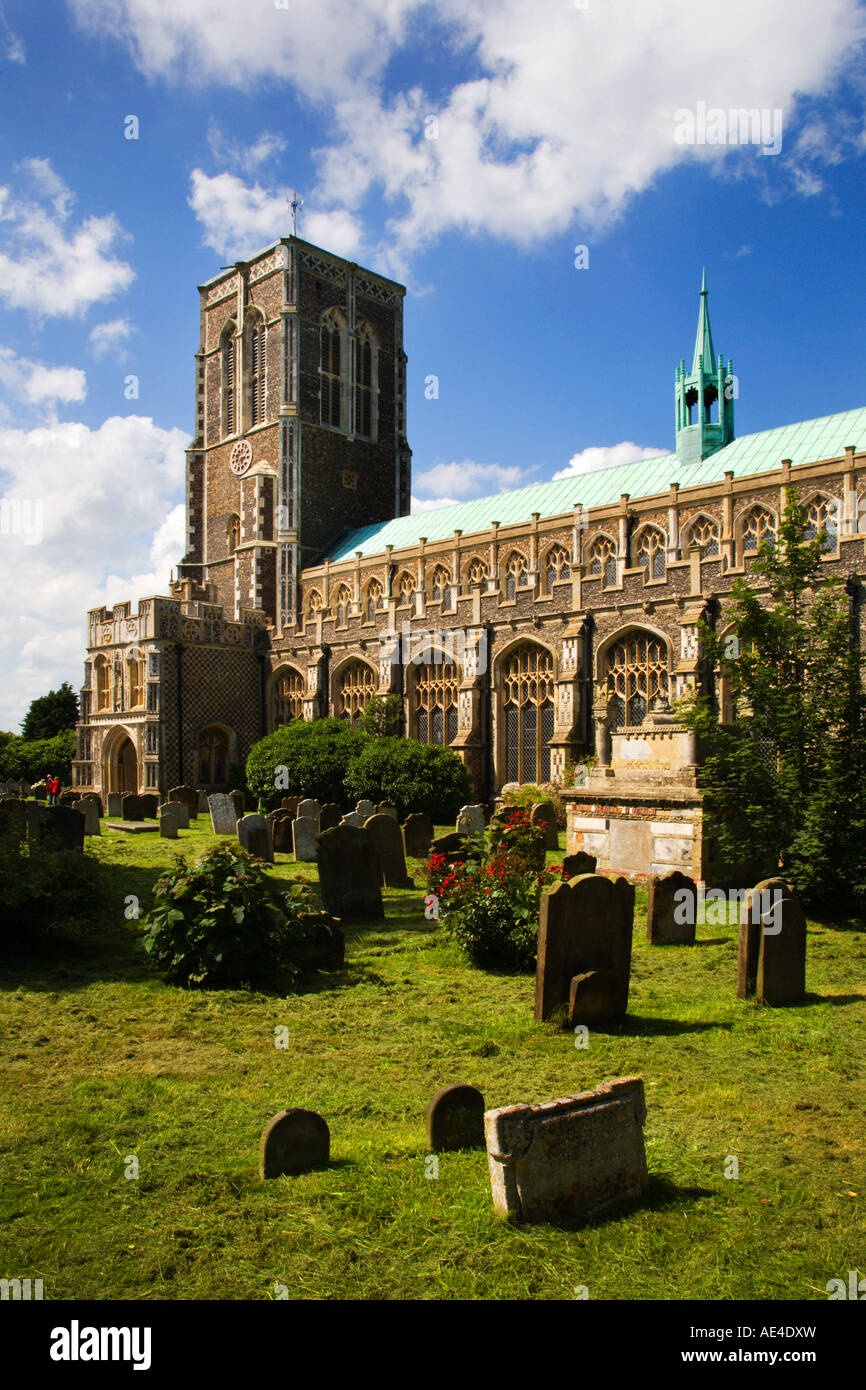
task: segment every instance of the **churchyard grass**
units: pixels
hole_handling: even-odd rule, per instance
[[[284,1286],[292,1299],[572,1299],[581,1285],[592,1299],[825,1299],[827,1281],[862,1267],[866,1245],[866,1073],[861,1060],[866,1007],[866,936],[852,924],[809,921],[806,1004],[774,1010],[736,999],[736,926],[698,926],[696,946],[649,947],[644,939],[645,891],[637,894],[629,1016],[579,1050],[572,1034],[532,1021],[533,979],[474,970],[423,911],[424,882],[418,861],[409,861],[418,889],[385,891],[386,923],[347,928],[346,966],[289,998],[246,990],[190,992],[156,979],[140,946],[140,924],[123,916],[129,894],[148,907],[152,884],[178,851],[193,855],[215,842],[203,816],[176,841],[106,832],[85,847],[102,865],[111,897],[98,935],[36,955],[2,959],[3,1105],[0,1275],[42,1277],[46,1299],[270,1299]],[[648,1115],[645,1133],[651,1183],[646,1206],[580,1230],[510,1226],[494,1216],[485,1152],[441,1154],[436,1178],[425,1145],[424,1108],[437,1089],[457,1081],[479,1086],[489,1107],[559,1098],[635,1072],[645,1080]],[[330,1169],[262,1183],[257,1176],[259,1136],[271,1116],[288,1105],[318,1110],[331,1126]],[[317,880],[316,868],[278,854],[274,874]],[[281,1025],[288,1028],[287,1049],[274,1046]]]

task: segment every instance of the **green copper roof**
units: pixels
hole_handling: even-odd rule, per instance
[[[699,315],[692,369],[692,375],[699,373],[702,357],[704,373],[710,375],[715,374],[716,366],[707,300],[708,292],[706,284],[706,272],[705,267],[703,271]]]
[[[561,478],[455,504],[349,531],[321,558],[333,560],[350,559],[359,549],[362,555],[378,555],[390,544],[396,549],[417,544],[422,535],[429,541],[445,540],[459,530],[468,536],[475,531],[486,531],[493,520],[503,526],[529,520],[534,511],[543,516],[557,516],[575,506],[603,507],[618,501],[625,491],[633,498],[652,497],[667,490],[672,482],[687,488],[720,481],[728,470],[738,479],[753,473],[768,473],[788,457],[794,465],[841,457],[849,443],[859,452],[866,451],[866,406],[860,408],[742,436],[698,463],[683,464],[674,453]]]

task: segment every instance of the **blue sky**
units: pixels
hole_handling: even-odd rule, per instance
[[[698,0],[439,0],[245,0],[1,0],[0,26],[0,497],[3,501],[0,728],[16,728],[30,700],[65,678],[80,684],[87,608],[161,591],[182,551],[183,452],[192,423],[199,281],[291,229],[287,202],[295,185],[304,199],[300,234],[405,282],[413,488],[418,505],[469,497],[673,447],[673,368],[693,351],[701,268],[706,263],[715,346],[735,358],[737,434],[866,404],[859,326],[866,310],[862,236],[866,201],[862,6],[851,0],[732,0],[723,8]],[[781,123],[781,148],[773,155],[725,130],[725,143],[683,143],[701,107],[709,113],[752,108]],[[138,140],[123,138],[127,116],[138,117]],[[439,376],[439,399],[424,397],[428,375]],[[575,269],[575,246],[588,247],[588,269]],[[129,375],[139,378],[138,399],[124,396]]]

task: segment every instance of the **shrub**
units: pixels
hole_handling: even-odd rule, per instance
[[[529,811],[519,807],[506,810],[491,822],[489,829],[490,849],[494,858],[507,858],[512,864],[538,874],[544,867],[546,854],[546,838],[543,828],[532,824]]]
[[[445,932],[460,944],[474,964],[482,968],[526,972],[536,968],[538,921],[541,891],[559,877],[553,869],[538,873],[507,852],[483,866],[473,861],[453,866],[441,881],[439,913]]]
[[[26,781],[32,783],[42,780],[50,773],[56,774],[67,787],[71,781],[71,761],[75,754],[76,738],[74,730],[67,730],[49,738],[27,741],[13,734],[7,737],[0,748],[0,778]]]
[[[268,810],[276,808],[285,795],[292,794],[314,798],[322,802],[344,802],[346,777],[350,764],[367,745],[368,737],[342,720],[328,718],[309,721],[298,720],[278,729],[255,744],[249,754],[246,766],[246,782],[254,797]],[[278,776],[277,769],[286,769]]]
[[[146,931],[144,944],[155,965],[170,982],[186,986],[220,987],[247,984],[272,985],[284,981],[293,982],[302,971],[333,963],[334,954],[306,918],[311,897],[310,886],[296,881],[285,891],[269,878],[260,862],[232,842],[220,842],[189,867],[182,856],[174,856],[174,867],[157,882],[154,891],[154,905],[144,920]]]
[[[534,784],[527,784],[515,789],[503,792],[502,797],[505,806],[519,806],[531,811],[532,806],[539,802],[550,801],[555,809],[557,830],[566,829],[566,808],[560,794],[561,788],[556,783],[545,783],[540,785]]]
[[[457,754],[449,748],[408,739],[382,737],[369,742],[352,764],[346,778],[346,788],[353,799],[368,798],[374,801],[384,800],[394,805],[401,820],[406,814],[417,812],[427,814],[435,823],[453,821],[460,808],[470,798],[470,783],[467,771]]]
[[[103,897],[97,865],[89,855],[71,850],[50,850],[37,841],[18,841],[11,828],[4,825],[0,830],[0,919],[5,937],[13,939],[23,937],[27,939],[69,934],[81,936],[97,926]]]

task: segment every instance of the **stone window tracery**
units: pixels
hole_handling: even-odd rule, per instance
[[[376,612],[384,606],[384,591],[382,583],[374,577],[367,585],[366,594],[366,619],[371,622],[375,620]]]
[[[374,405],[376,366],[376,348],[372,330],[368,324],[363,323],[359,326],[354,342],[355,390],[354,433],[367,438],[373,438],[375,416]]]
[[[552,594],[554,583],[571,577],[571,567],[568,553],[562,545],[557,543],[548,550],[544,560],[545,590],[546,594]]]
[[[349,589],[346,585],[341,585],[336,593],[335,606],[336,622],[339,627],[346,626],[348,617],[351,600],[351,593]]]
[[[339,676],[338,687],[337,713],[339,718],[348,720],[353,727],[357,727],[368,703],[376,693],[376,678],[371,668],[365,663],[359,660],[354,660],[347,665]]]
[[[440,653],[439,658],[418,666],[414,678],[412,706],[413,712],[414,735],[420,742],[450,745],[457,736],[458,724],[459,672],[456,663],[445,661]]]
[[[396,588],[398,606],[405,606],[413,604],[416,587],[416,582],[414,576],[406,570],[400,576]]]
[[[518,588],[528,587],[529,581],[526,558],[519,552],[514,551],[508,557],[504,565],[505,587],[505,594],[506,600],[515,599]]]
[[[638,566],[644,569],[646,578],[659,579],[664,579],[666,574],[665,543],[664,535],[655,528],[647,527],[639,535],[636,546],[636,562]]]
[[[612,728],[637,727],[643,723],[654,700],[660,696],[667,700],[669,691],[667,648],[664,640],[636,630],[612,645],[606,656],[606,673],[607,687],[611,696]]]
[[[841,509],[839,500],[816,496],[807,506],[807,520],[804,532],[804,540],[816,540],[821,531],[826,532],[821,550],[826,553],[835,553],[838,549],[839,517]]]
[[[710,557],[719,555],[719,525],[713,520],[705,516],[699,516],[691,525],[689,531],[689,544],[701,546],[706,556]]]
[[[222,437],[229,437],[236,432],[236,343],[235,339],[236,325],[232,320],[224,327],[220,339],[220,352],[222,395]]]
[[[591,543],[589,553],[589,571],[591,575],[603,575],[603,587],[613,587],[617,580],[616,544],[607,536],[600,536]]]
[[[343,341],[343,325],[339,315],[333,310],[329,310],[323,318],[320,330],[320,423],[337,427],[341,427]]]
[[[484,587],[487,581],[489,572],[487,563],[479,557],[473,557],[465,568],[467,587],[471,588],[476,587]]]
[[[554,677],[553,658],[547,650],[531,642],[523,642],[505,658],[502,673],[502,697],[504,781],[526,782],[547,781],[550,776],[550,741],[554,731],[553,681]]]
[[[776,533],[776,523],[772,514],[765,508],[761,506],[755,506],[748,513],[743,523],[742,530],[742,547],[744,553],[754,553],[758,551],[760,545],[765,541],[775,545]]]
[[[451,607],[453,594],[450,571],[442,565],[436,565],[431,578],[430,591],[432,600],[441,600],[443,608],[447,609]]]

